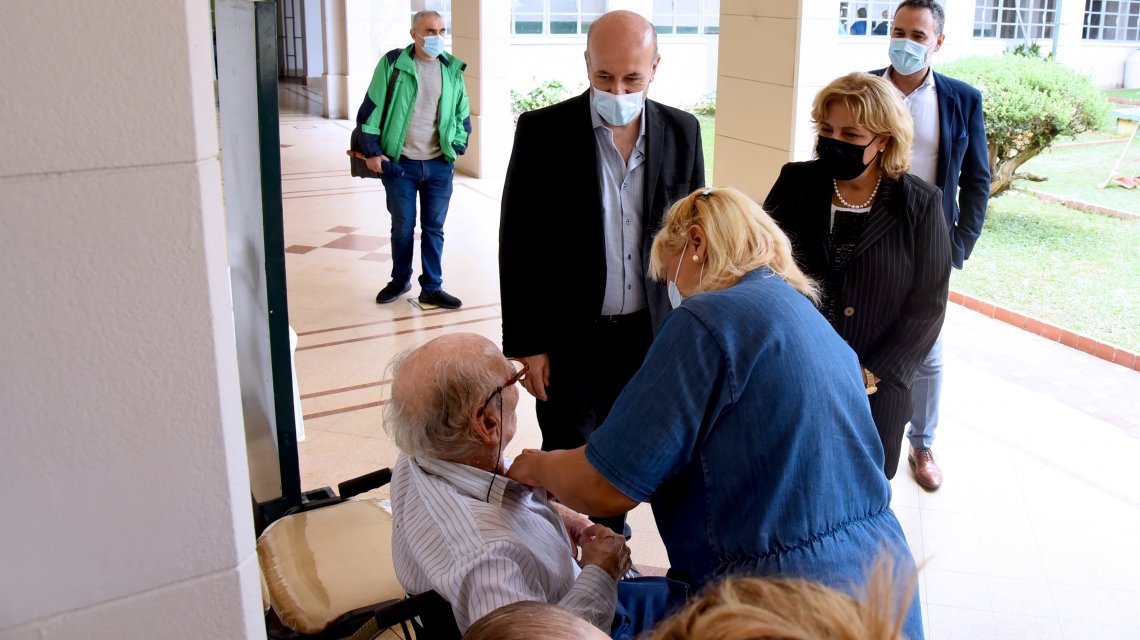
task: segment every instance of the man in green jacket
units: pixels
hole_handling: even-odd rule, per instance
[[[455,158],[465,152],[471,130],[469,104],[462,74],[467,64],[443,51],[444,22],[439,12],[422,11],[415,14],[410,32],[414,44],[388,52],[379,62],[356,120],[361,130],[360,141],[370,169],[379,173],[385,189],[388,209],[391,216],[392,267],[391,280],[376,296],[377,303],[389,303],[410,290],[417,194],[421,203],[421,271],[419,302],[449,309],[461,307],[461,301],[443,290],[441,259],[444,238],[443,227],[452,193]]]

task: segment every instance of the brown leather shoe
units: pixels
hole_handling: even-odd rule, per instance
[[[908,460],[911,466],[917,483],[928,491],[935,491],[941,486],[943,479],[942,472],[935,461],[932,449],[924,447],[917,449],[911,447],[909,451]]]

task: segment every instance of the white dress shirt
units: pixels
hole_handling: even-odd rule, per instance
[[[608,633],[615,613],[617,590],[616,581],[600,568],[591,564],[581,569],[572,555],[568,534],[561,519],[548,502],[545,490],[530,488],[503,477],[470,466],[431,458],[413,458],[400,454],[390,486],[393,511],[393,558],[397,576],[406,591],[415,595],[433,589],[451,604],[461,633],[486,613],[520,600],[543,601],[561,606]]]
[[[594,130],[603,208],[606,267],[606,284],[601,315],[625,315],[644,309],[647,305],[642,264],[642,244],[645,167],[645,114],[644,105],[640,118],[638,138],[627,162],[613,143],[613,133],[590,103],[590,109]]]
[[[899,91],[914,121],[914,137],[911,153],[911,173],[921,178],[929,184],[938,186],[937,175],[938,151],[940,139],[940,118],[934,74],[931,68],[921,85],[908,95]],[[889,82],[892,67],[888,67],[883,73],[883,77]]]

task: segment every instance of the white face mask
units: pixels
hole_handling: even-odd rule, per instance
[[[667,287],[667,292],[670,304],[673,309],[678,308],[682,303],[684,299],[677,286],[676,280],[679,275],[680,267],[687,249],[687,238],[681,253],[677,268],[673,280],[669,281]]]
[[[611,94],[595,88],[593,92],[593,106],[600,116],[609,124],[615,126],[624,126],[633,121],[642,111],[644,96],[644,91],[619,95]]]

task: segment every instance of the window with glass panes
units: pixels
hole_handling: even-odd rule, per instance
[[[838,34],[843,35],[867,35],[890,36],[891,17],[898,3],[897,0],[867,0],[856,2],[841,0],[839,4],[839,17]]]
[[[663,35],[711,35],[719,33],[720,0],[653,0],[653,23],[657,33]]]
[[[511,31],[513,35],[583,35],[587,33],[590,25],[607,10],[607,0],[512,0]]]
[[[1089,40],[1128,42],[1140,42],[1140,0],[1086,0],[1085,7],[1083,38]]]
[[[1031,40],[1052,38],[1056,14],[1056,0],[976,0],[973,37],[1012,40]]]
[[[414,17],[414,15],[420,11],[435,11],[441,14],[447,31],[446,36],[450,38],[451,22],[451,8],[452,0],[412,0],[410,16]]]

